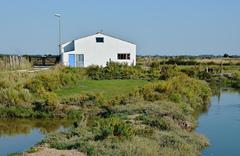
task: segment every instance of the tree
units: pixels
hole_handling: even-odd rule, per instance
[[[230,56],[226,53],[222,56],[225,58],[229,57]]]

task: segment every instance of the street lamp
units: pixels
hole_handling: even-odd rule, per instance
[[[62,15],[58,14],[53,15],[59,19],[59,55],[61,55],[61,16]]]

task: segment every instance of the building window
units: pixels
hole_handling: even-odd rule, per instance
[[[128,53],[120,53],[122,54],[118,54],[118,60],[130,60],[130,54]]]
[[[102,37],[96,37],[96,42],[99,43],[104,43],[104,38]]]

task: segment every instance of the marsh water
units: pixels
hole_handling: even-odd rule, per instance
[[[240,155],[240,134],[239,136],[240,128],[240,92],[232,89],[223,89],[218,92],[217,95],[212,97],[211,104],[207,112],[203,113],[199,118],[199,126],[196,131],[205,135],[210,141],[211,145],[202,152],[203,156],[222,156],[231,155],[236,156]],[[42,140],[46,135],[52,132],[61,131],[65,130],[72,126],[74,122],[68,121],[60,121],[56,120],[52,121],[32,120],[0,120],[0,156],[4,156],[10,153],[23,152]]]
[[[199,126],[196,131],[205,135],[209,140],[211,145],[203,151],[202,155],[205,156],[240,156],[240,134],[239,136],[240,128],[240,90],[226,89],[222,89],[217,96],[212,96],[211,104],[207,112],[202,114],[199,119]]]
[[[67,129],[72,126],[72,122],[71,121],[49,120],[0,120],[0,156],[5,156],[11,153],[15,153],[22,152],[28,149],[34,145],[39,142],[48,134],[52,132],[61,131],[63,131]]]

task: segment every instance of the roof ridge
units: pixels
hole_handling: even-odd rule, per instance
[[[118,38],[104,33],[102,32],[96,32],[95,34],[83,36],[84,37],[77,38],[73,40],[62,43],[60,44],[62,45],[67,43],[70,42],[81,39],[85,38],[99,34],[105,35],[106,36],[111,37],[115,39],[121,40],[122,41],[127,42],[131,44],[132,44],[136,45],[134,43],[129,41]]]

